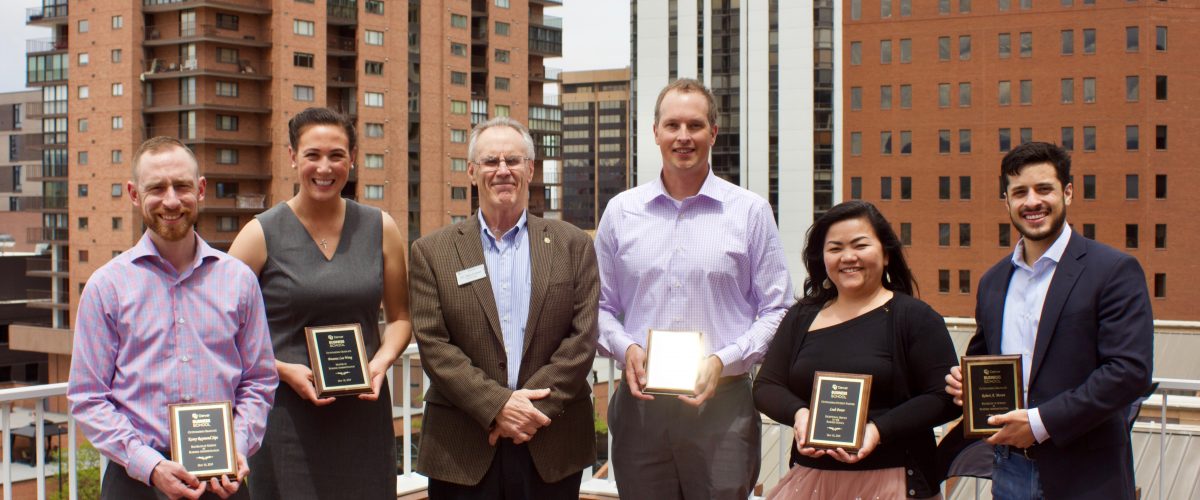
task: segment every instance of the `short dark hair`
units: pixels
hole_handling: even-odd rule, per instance
[[[682,93],[698,92],[704,97],[708,106],[707,121],[708,119],[710,128],[716,127],[718,115],[714,94],[698,80],[687,78],[680,78],[670,83],[661,90],[657,98],[654,110],[654,119],[653,124],[657,125],[659,121],[661,104],[664,98],[669,92],[674,91]]]
[[[357,142],[355,128],[352,122],[344,115],[332,109],[320,107],[311,107],[305,109],[291,118],[288,122],[289,143],[293,151],[297,149],[300,136],[310,127],[317,125],[332,125],[341,127],[348,137],[348,148],[351,155],[356,150]]]
[[[888,260],[883,281],[884,288],[912,296],[917,289],[917,284],[906,262],[901,241],[887,220],[875,206],[869,202],[856,200],[842,203],[833,207],[815,221],[808,231],[805,245],[802,254],[808,275],[803,284],[803,297],[800,303],[809,304],[823,304],[837,297],[838,291],[836,287],[824,288],[823,283],[828,277],[824,262],[824,244],[830,227],[836,223],[846,220],[861,218],[867,220],[881,243]]]
[[[157,136],[143,142],[135,152],[132,161],[131,174],[133,183],[140,183],[139,175],[140,175],[139,169],[141,160],[146,154],[152,154],[161,153],[173,148],[178,148],[183,150],[191,159],[196,178],[199,178],[199,167],[194,152],[181,141],[175,137],[165,136]]]
[[[1045,163],[1051,164],[1055,168],[1057,178],[1064,187],[1071,181],[1070,172],[1071,160],[1070,155],[1066,150],[1055,144],[1044,142],[1028,142],[1018,146],[1005,155],[1002,160],[1000,180],[1002,192],[1006,193],[1010,176],[1018,176],[1023,168],[1030,165]]]

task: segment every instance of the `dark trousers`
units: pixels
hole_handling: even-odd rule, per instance
[[[167,500],[167,496],[155,488],[129,476],[125,468],[114,462],[110,461],[105,471],[102,483],[100,500]],[[230,498],[239,500],[250,500],[247,486],[243,483],[236,494]],[[216,500],[220,498],[207,490],[201,498],[203,500]]]
[[[543,481],[536,469],[526,444],[514,445],[511,440],[502,438],[498,442],[498,449],[488,470],[479,483],[475,485],[462,485],[429,478],[428,490],[429,500],[437,500],[578,500],[582,471],[571,475],[557,482],[549,483]]]

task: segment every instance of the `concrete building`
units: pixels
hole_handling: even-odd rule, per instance
[[[791,273],[798,289],[805,274],[800,256],[805,233],[814,218],[834,204],[840,167],[834,158],[835,74],[834,0],[795,2],[769,0],[632,0],[631,50],[634,112],[634,178],[630,184],[643,184],[658,177],[662,164],[651,130],[657,94],[669,82],[682,77],[698,78],[715,92],[719,114],[718,133],[711,157],[713,172],[766,198],[775,210]]]
[[[28,232],[41,227],[41,217],[38,211],[43,204],[42,184],[39,180],[41,172],[41,154],[38,148],[41,138],[41,120],[33,118],[41,114],[41,93],[36,91],[20,91],[0,93],[0,145],[7,145],[7,153],[0,153],[0,213],[0,255],[15,252],[33,252],[38,246],[29,241]]]
[[[546,209],[542,171],[558,172],[561,110],[543,98],[543,86],[557,84],[542,66],[543,58],[561,56],[561,20],[543,12],[559,0],[484,0],[436,2],[385,0],[183,0],[97,1],[42,0],[27,11],[27,24],[49,27],[49,37],[28,42],[28,84],[41,90],[43,221],[31,240],[51,244],[55,277],[50,297],[56,318],[51,327],[14,330],[13,342],[51,353],[50,380],[65,380],[71,321],[79,294],[93,271],[137,241],[143,231],[142,220],[123,193],[134,153],[141,141],[156,135],[178,136],[195,151],[209,188],[196,229],[214,246],[224,249],[255,214],[294,195],[298,179],[288,158],[287,120],[307,106],[329,106],[353,117],[359,134],[358,153],[344,195],[388,211],[411,239],[471,215],[476,202],[467,172],[467,139],[472,125],[493,116],[509,115],[530,125],[539,151],[530,209],[539,215]]]
[[[839,4],[844,74],[839,100],[846,109],[840,148],[844,168],[841,196],[875,202],[902,235],[924,299],[946,316],[972,316],[978,278],[1020,240],[1000,200],[999,163],[1006,151],[1029,139],[1057,143],[1072,151],[1074,199],[1067,219],[1076,231],[1136,256],[1145,270],[1156,319],[1196,321],[1200,289],[1190,285],[1200,278],[1200,266],[1187,250],[1197,247],[1200,221],[1182,214],[1194,213],[1200,198],[1195,189],[1200,177],[1193,165],[1200,146],[1185,137],[1200,124],[1193,110],[1200,102],[1193,55],[1200,47],[1200,6],[1195,2],[1133,1],[1129,2],[1001,0],[997,2],[884,0],[842,0]]]
[[[568,72],[562,73],[563,143],[562,209],[563,219],[585,230],[595,230],[609,199],[627,188],[631,165],[630,144],[630,68]]]

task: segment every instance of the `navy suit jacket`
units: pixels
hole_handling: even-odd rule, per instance
[[[1036,461],[1046,499],[1079,498],[1134,498],[1134,474],[1130,436],[1125,417],[1129,406],[1148,389],[1152,379],[1153,319],[1144,272],[1134,257],[1073,233],[1052,278],[1041,314],[1029,376],[1028,407],[1037,408],[1050,438],[1028,450]],[[979,284],[976,309],[977,331],[968,345],[968,355],[1000,354],[1004,305],[1014,267],[1007,256],[983,275]]]

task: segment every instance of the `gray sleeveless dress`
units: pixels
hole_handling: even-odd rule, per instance
[[[265,235],[268,258],[259,276],[276,359],[290,363],[309,364],[303,332],[305,327],[360,322],[368,359],[380,348],[379,313],[383,290],[382,217],[380,210],[347,200],[345,219],[338,247],[332,260],[327,260],[287,203],[281,203],[257,216]],[[301,399],[290,386],[282,382],[277,390],[274,406],[269,414],[263,445],[249,460],[249,489],[253,499],[394,499],[397,474],[389,388],[385,380],[378,402],[362,401],[353,396],[339,397],[332,405],[317,407]]]

